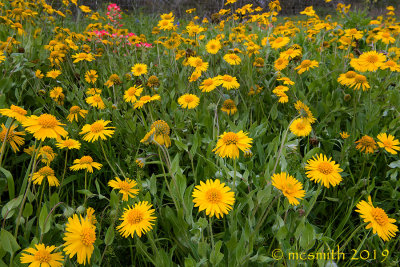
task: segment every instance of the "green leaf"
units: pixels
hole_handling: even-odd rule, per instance
[[[312,248],[314,246],[315,242],[315,233],[313,228],[311,224],[307,223],[303,229],[303,230],[300,237],[300,245],[303,249],[308,250]]]
[[[1,239],[0,245],[4,250],[10,253],[11,256],[14,252],[15,252],[20,249],[20,247],[17,242],[13,235],[4,229],[1,229],[0,236],[0,241]]]
[[[112,244],[115,236],[114,229],[114,225],[110,225],[108,229],[107,230],[105,237],[105,241],[104,239],[106,245],[108,245],[108,246]]]
[[[215,246],[211,253],[210,257],[210,261],[213,265],[214,266],[218,265],[222,260],[224,256],[225,255],[220,252],[220,249],[222,245],[222,241],[218,241],[215,245]]]
[[[12,215],[11,211],[16,208],[20,205],[22,201],[23,195],[21,195],[14,199],[13,199],[6,204],[2,209],[2,210],[1,214],[3,218],[7,219],[11,217]],[[7,213],[7,218],[5,218],[5,217]]]
[[[23,216],[25,217],[29,217],[33,212],[33,208],[32,204],[28,202],[27,204],[26,202],[23,212]]]
[[[9,171],[1,167],[0,166],[0,171],[5,175],[7,182],[9,194],[9,199],[13,199],[15,195],[15,191],[14,182],[12,175]]]
[[[50,229],[50,218],[45,222],[48,215],[48,210],[46,205],[43,205],[43,206],[40,212],[39,219],[39,226],[43,234],[47,233]],[[46,226],[45,224],[46,222]]]

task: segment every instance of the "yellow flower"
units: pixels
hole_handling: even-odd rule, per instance
[[[139,158],[135,160],[135,163],[139,166],[137,167],[144,168],[145,163],[145,159],[143,158]]]
[[[110,137],[114,134],[115,131],[113,129],[116,127],[105,126],[108,125],[111,121],[98,120],[92,124],[88,124],[84,125],[80,133],[78,134],[84,134],[83,140],[90,142],[92,142],[97,141],[100,137],[103,141],[107,139],[107,136]]]
[[[229,115],[231,115],[235,114],[238,110],[234,101],[230,99],[228,99],[224,101],[221,108],[221,111],[225,112]]]
[[[88,70],[85,74],[85,78],[86,82],[94,84],[97,81],[98,75],[96,70]]]
[[[302,53],[300,49],[290,48],[289,49],[285,51],[280,53],[280,58],[287,60],[289,60],[299,56],[301,56]]]
[[[124,98],[125,102],[129,102],[132,103],[137,101],[137,100],[136,96],[140,96],[143,90],[143,88],[140,84],[140,86],[133,85],[135,86],[129,88],[129,89],[125,91]]]
[[[303,137],[308,136],[311,132],[312,128],[310,123],[307,119],[301,118],[297,118],[299,119],[294,120],[290,126],[290,131],[297,136]]]
[[[275,69],[280,71],[286,68],[289,62],[287,59],[283,58],[281,58],[281,57],[277,59],[274,63],[274,67]]]
[[[203,61],[200,57],[189,57],[188,61],[189,65],[195,68],[195,72],[203,72],[207,70],[209,65],[208,63]]]
[[[152,227],[156,218],[154,215],[155,210],[150,208],[153,206],[146,201],[137,202],[134,206],[123,209],[125,210],[121,218],[122,222],[116,229],[120,232],[122,236],[126,238],[130,236],[133,238],[135,233],[140,237],[147,232],[152,229]]]
[[[35,71],[35,75],[38,79],[42,79],[44,76],[42,72],[40,71],[42,70],[37,70]]]
[[[91,156],[83,156],[83,157],[79,159],[75,159],[72,163],[76,165],[70,166],[70,168],[71,170],[76,171],[81,170],[85,170],[91,173],[93,173],[93,168],[95,168],[98,170],[100,170],[102,166],[102,164],[93,161],[93,160]]]
[[[43,267],[47,266],[52,267],[62,267],[64,258],[61,252],[52,253],[55,248],[57,247],[53,246],[47,246],[41,243],[35,245],[35,248],[28,248],[24,250],[21,254],[21,263],[24,264],[30,263],[31,267],[35,266],[39,267]]]
[[[77,259],[78,263],[86,265],[86,260],[89,265],[90,261],[94,248],[94,243],[96,239],[95,227],[88,218],[84,218],[80,215],[74,214],[72,218],[68,218],[68,222],[66,224],[66,232],[64,238],[64,252],[71,258],[77,255]]]
[[[19,146],[23,145],[24,143],[24,138],[20,136],[22,136],[26,134],[23,132],[13,131],[16,129],[17,125],[14,124],[9,127],[11,128],[6,128],[4,124],[0,126],[2,127],[2,131],[0,133],[0,142],[5,142],[9,143],[14,153],[18,151],[19,151]],[[7,139],[6,137],[7,134]]]
[[[212,39],[207,43],[206,48],[207,52],[211,54],[216,54],[221,48],[222,47],[220,41],[216,39]]]
[[[47,77],[55,79],[60,75],[61,75],[61,71],[57,70],[50,70],[52,71],[48,71],[46,74],[46,78]]]
[[[360,88],[361,87],[363,91],[367,91],[370,87],[370,86],[365,76],[363,75],[357,74],[354,78],[354,80],[353,81],[349,81],[348,85],[354,89],[355,90],[359,90]]]
[[[370,196],[368,198],[368,202],[364,201],[364,200],[359,202],[356,207],[358,208],[356,212],[360,213],[360,217],[367,223],[366,229],[373,228],[373,233],[378,235],[381,239],[388,242],[391,238],[396,236],[395,232],[398,232],[398,228],[394,223],[397,221],[388,217],[384,210],[378,207],[374,207]]]
[[[57,147],[61,149],[67,148],[68,150],[72,149],[76,149],[79,150],[81,146],[81,143],[78,141],[73,139],[67,138],[64,140],[59,140],[56,144]]]
[[[159,100],[162,98],[157,94],[153,96],[146,95],[141,97],[138,101],[134,103],[134,109],[141,108],[142,108],[144,104],[151,102],[152,101]]]
[[[105,105],[100,95],[98,94],[96,94],[92,96],[86,98],[85,101],[93,107],[95,107],[99,109],[104,109],[105,107]]]
[[[157,27],[158,25],[159,29],[164,30],[168,30],[168,31],[174,28],[173,20],[161,20],[159,21]]]
[[[147,69],[147,65],[145,64],[137,63],[139,64],[135,64],[131,69],[131,73],[132,72],[134,76],[140,76],[144,74],[147,74],[148,70]]]
[[[279,37],[277,38],[273,41],[271,43],[271,47],[274,49],[278,49],[283,47],[289,43],[290,41],[291,40],[287,37]]]
[[[180,97],[179,96],[178,102],[182,108],[192,109],[198,106],[200,101],[200,100],[196,95],[190,94],[186,94]]]
[[[299,66],[294,69],[298,70],[298,73],[301,74],[308,70],[319,66],[319,63],[317,61],[313,60],[303,60]]]
[[[59,139],[61,136],[64,137],[68,135],[68,132],[64,130],[61,126],[66,124],[60,123],[53,115],[49,114],[43,114],[38,117],[34,115],[29,117],[22,123],[26,130],[27,131],[33,134],[36,139],[43,140],[47,138],[52,138]]]
[[[225,55],[224,55],[223,59],[228,63],[231,65],[239,65],[241,62],[241,58],[237,55],[234,53],[229,53]]]
[[[73,56],[71,57],[76,59],[72,62],[75,63],[82,61],[86,61],[90,62],[96,59],[94,57],[91,53],[78,53],[74,55],[71,55]]]
[[[349,71],[343,74],[340,74],[338,79],[337,80],[340,84],[344,85],[348,85],[349,86],[355,82],[355,78],[357,75],[357,73],[353,71]]]
[[[170,132],[170,128],[168,124],[165,121],[161,120],[156,120],[151,126],[150,135],[153,135],[153,142],[157,142],[160,145],[164,145],[168,148],[171,144],[171,141],[169,136]]]
[[[82,109],[78,106],[73,106],[70,108],[70,112],[68,116],[67,115],[67,120],[71,122],[74,120],[78,122],[78,119],[80,115],[82,118],[86,118],[85,117],[88,112],[87,110]]]
[[[80,8],[82,12],[86,13],[90,13],[91,11],[90,7],[83,5],[79,6],[79,8]]]
[[[356,149],[360,150],[361,152],[365,150],[365,154],[374,153],[377,148],[377,145],[374,139],[371,137],[367,135],[365,135],[359,140],[355,142],[357,144]]]
[[[230,191],[231,189],[223,183],[221,183],[219,179],[214,180],[208,179],[205,183],[200,180],[200,185],[197,185],[192,194],[194,204],[195,203],[194,207],[199,207],[199,211],[205,210],[207,215],[211,217],[216,216],[217,218],[221,218],[231,210],[234,204],[235,200],[234,192]]]
[[[41,185],[44,178],[47,178],[47,180],[49,184],[49,186],[58,186],[60,185],[59,181],[56,177],[53,169],[48,166],[44,166],[37,172],[34,173],[32,177],[32,180],[34,184],[38,184]]]
[[[227,157],[235,159],[239,157],[239,149],[244,152],[245,152],[251,148],[252,138],[247,137],[248,133],[241,131],[237,132],[239,133],[230,132],[226,133],[226,132],[219,136],[216,147],[213,150],[217,155],[223,158]]]
[[[303,190],[303,186],[301,182],[300,182],[292,176],[284,172],[278,174],[274,174],[271,179],[272,179],[272,185],[281,191],[285,197],[287,197],[290,204],[294,205],[298,205],[300,203],[297,199],[302,199],[305,195],[305,190]]]
[[[310,111],[309,107],[302,102],[298,100],[294,105],[296,109],[299,113],[300,116],[305,119],[311,124],[315,122],[316,120],[313,116],[312,112]]]
[[[342,139],[347,139],[349,136],[350,135],[346,132],[341,132],[340,135]]]
[[[228,90],[234,89],[238,89],[240,86],[241,85],[237,82],[237,78],[229,75],[224,75],[219,77],[220,81],[221,81],[222,87],[226,88]]]
[[[100,95],[102,91],[101,89],[97,88],[88,88],[86,92],[86,94],[91,95],[92,95],[92,96],[97,94]]]
[[[350,62],[351,66],[355,68],[358,71],[364,72],[367,71],[374,71],[378,70],[379,67],[383,65],[386,60],[386,56],[385,55],[381,53],[377,53],[376,51],[370,51],[364,53],[360,55],[359,59],[356,62],[359,64],[353,64],[352,66],[352,61],[354,62],[353,60]]]
[[[335,186],[339,184],[342,180],[341,174],[339,173],[343,171],[340,167],[339,164],[335,164],[335,161],[332,161],[330,157],[329,160],[325,155],[321,154],[315,157],[315,156],[307,161],[307,165],[305,167],[307,176],[311,181],[315,181],[316,183],[320,183],[324,186],[328,188],[331,186]]]
[[[60,87],[54,87],[50,92],[50,97],[56,102],[61,105],[63,105],[64,100],[65,96],[63,93],[63,89]]]
[[[386,61],[382,66],[379,67],[383,70],[389,68],[391,72],[397,71],[395,72],[400,72],[400,65],[398,65],[395,61],[391,60]]]
[[[213,78],[209,78],[205,79],[199,87],[202,91],[203,92],[210,92],[214,90],[217,86],[221,85],[222,82],[221,81],[218,76]]]
[[[121,194],[123,195],[122,200],[124,201],[128,201],[128,198],[134,198],[136,194],[137,195],[139,191],[138,189],[134,189],[137,185],[136,181],[132,180],[128,178],[127,177],[125,181],[123,181],[117,177],[115,177],[115,180],[110,180],[108,183],[108,185],[114,189],[118,189]]]
[[[120,77],[116,74],[111,74],[109,78],[105,84],[109,89],[112,86],[117,85],[121,83]]]
[[[400,149],[399,143],[400,145],[400,143],[398,139],[394,139],[394,136],[389,134],[388,136],[386,133],[381,133],[377,136],[377,140],[381,141],[376,143],[380,146],[379,147],[383,148],[388,152],[392,154],[397,154],[397,150],[398,152]]]

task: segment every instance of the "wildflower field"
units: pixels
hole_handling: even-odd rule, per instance
[[[0,224],[0,266],[270,266],[400,266],[399,220],[400,124],[400,25],[395,14],[397,7],[389,6],[381,17],[371,17],[361,10],[352,10],[350,4],[332,3],[331,13],[324,18],[311,6],[293,17],[284,17],[278,0],[270,1],[264,9],[253,5],[238,6],[235,0],[226,0],[223,8],[210,16],[203,16],[191,8],[180,18],[168,11],[163,14],[131,14],[112,3],[101,10],[94,10],[76,1],[13,0],[0,2]]]

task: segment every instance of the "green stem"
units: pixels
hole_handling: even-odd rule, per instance
[[[60,184],[60,186],[58,191],[58,195],[60,194],[62,185],[63,182],[65,177],[67,164],[68,150],[66,150],[65,159],[64,168],[62,178]]]
[[[212,219],[213,218],[209,217],[209,232],[211,240],[212,248],[213,250],[215,246],[214,241],[213,233],[212,228]]]
[[[233,184],[234,190],[237,191],[236,188],[236,174],[237,170],[236,157],[234,160],[234,171]]]
[[[316,202],[317,199],[320,193],[322,188],[321,184],[319,184],[318,187],[316,194],[313,197],[312,202],[307,211],[307,212],[304,217],[307,218],[307,217],[311,211]]]
[[[112,170],[115,176],[118,177],[118,174],[113,167],[109,161],[107,157],[104,149],[103,143],[104,142],[100,141],[101,148],[104,156],[108,164]]]

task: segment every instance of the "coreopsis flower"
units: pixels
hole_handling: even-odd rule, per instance
[[[100,95],[102,92],[102,90],[98,88],[88,88],[86,92],[87,95],[92,95],[90,96],[96,95]]]
[[[115,131],[115,127],[107,126],[112,121],[105,121],[101,119],[102,120],[98,120],[92,124],[88,124],[84,125],[80,133],[78,134],[84,135],[83,140],[90,142],[92,142],[97,141],[100,137],[100,139],[105,140],[113,135]]]
[[[61,149],[67,148],[68,150],[75,149],[79,150],[81,146],[81,143],[78,141],[73,139],[67,138],[64,140],[59,140],[56,144],[57,147]]]
[[[144,104],[151,102],[152,101],[159,100],[162,98],[157,94],[152,96],[148,95],[142,96],[141,98],[134,103],[134,109],[141,108],[142,108]]]
[[[83,156],[83,157],[79,159],[75,159],[73,162],[74,165],[70,166],[70,169],[74,171],[83,170],[85,170],[91,173],[93,173],[93,168],[95,168],[98,170],[100,170],[102,166],[102,164],[93,161],[93,160],[91,156]]]
[[[192,57],[194,56],[190,57],[189,56],[188,63],[191,67],[194,67],[196,72],[203,72],[207,70],[209,65],[208,62],[204,62],[200,57]]]
[[[232,99],[228,99],[224,101],[221,108],[221,111],[225,112],[229,115],[233,115],[234,114],[238,111],[237,107],[235,103]]]
[[[164,145],[168,148],[171,144],[171,141],[169,136],[170,132],[170,128],[168,124],[165,121],[161,120],[157,120],[151,125],[151,129],[150,131],[151,133],[154,129],[153,142],[157,142],[160,145]]]
[[[357,75],[357,73],[353,71],[349,71],[343,74],[340,74],[338,79],[337,80],[340,84],[349,86],[355,83],[355,78]]]
[[[281,57],[277,59],[274,63],[274,68],[279,71],[281,71],[286,68],[289,62],[287,59]]]
[[[77,263],[86,265],[86,261],[90,265],[90,260],[93,253],[94,247],[94,243],[96,240],[96,232],[95,234],[96,227],[91,222],[88,218],[84,218],[80,215],[74,214],[72,218],[68,218],[68,222],[66,224],[66,232],[64,238],[64,251],[71,259],[77,254]]]
[[[235,159],[239,157],[239,150],[244,152],[251,148],[251,144],[253,139],[248,137],[248,133],[241,131],[237,132],[239,133],[229,132],[225,132],[221,135],[220,135],[216,146],[213,150],[217,155],[223,158],[227,157]]]
[[[240,86],[241,85],[237,82],[237,78],[229,75],[224,75],[219,77],[221,84],[221,86],[227,89],[228,90],[234,89],[238,89]]]
[[[135,162],[138,166],[140,168],[144,168],[145,164],[145,159],[143,158],[139,158],[135,160]]]
[[[297,205],[301,203],[297,200],[299,199],[303,199],[305,195],[305,190],[303,190],[303,186],[301,182],[300,182],[292,176],[284,172],[282,172],[278,174],[274,174],[271,179],[272,179],[272,185],[281,191],[285,197],[287,197],[288,200],[290,204],[295,205]]]
[[[57,70],[56,70],[52,69],[54,70],[49,71],[46,73],[46,77],[53,78],[51,79],[56,79],[60,74],[61,76],[61,71]]]
[[[330,157],[329,160],[324,154],[320,154],[315,157],[315,156],[311,159],[308,160],[306,166],[305,165],[306,173],[307,177],[312,181],[319,183],[328,188],[331,186],[333,187],[339,184],[343,180],[340,174],[343,170],[340,168],[339,164],[335,164],[335,161],[332,161]]]
[[[377,137],[378,140],[380,140],[376,143],[380,146],[379,147],[383,148],[388,152],[392,154],[397,154],[400,149],[400,143],[398,139],[395,139],[393,135],[384,133],[380,133]]]
[[[295,83],[287,77],[284,77],[276,79],[279,81],[283,81],[283,84],[286,85],[294,85]]]
[[[264,62],[265,63],[263,58],[259,57],[255,59],[253,63],[253,66],[260,68],[264,66]]]
[[[49,93],[50,97],[57,103],[60,105],[63,105],[64,100],[65,96],[63,93],[63,89],[60,87],[54,87]]]
[[[400,65],[398,65],[395,61],[391,60],[389,60],[384,63],[384,64],[379,67],[383,70],[390,68],[389,69],[390,71],[395,72],[400,72]]]
[[[286,86],[279,85],[271,91],[279,98],[278,102],[281,103],[287,103],[288,101],[288,97],[286,93],[284,93],[290,89]]]
[[[149,77],[147,81],[147,86],[151,87],[149,88],[158,87],[160,85],[159,78],[158,80],[157,76],[153,75]]]
[[[197,70],[196,68],[191,75],[188,79],[189,79],[189,82],[192,82],[197,81],[202,74],[202,72]]]
[[[283,47],[289,43],[290,41],[291,40],[287,37],[278,37],[270,43],[272,48],[274,49],[278,49]]]
[[[319,66],[319,63],[317,61],[313,60],[303,60],[299,66],[294,69],[298,70],[298,73],[301,74],[308,70]]]
[[[347,139],[350,135],[346,132],[341,132],[340,135],[342,139]]]
[[[199,97],[193,94],[185,94],[178,98],[178,102],[182,108],[192,109],[198,106],[200,101]]]
[[[123,195],[122,200],[124,201],[128,201],[128,197],[133,198],[138,194],[139,190],[134,188],[134,187],[138,186],[137,185],[136,181],[127,178],[123,181],[117,177],[115,177],[115,180],[109,180],[108,185],[114,189],[119,190],[119,194],[120,193]]]
[[[92,225],[95,225],[97,222],[97,220],[94,214],[95,210],[93,208],[89,207],[88,207],[86,211],[86,215],[85,219],[86,217]]]
[[[147,74],[148,70],[147,69],[147,65],[145,64],[138,63],[136,64],[131,68],[131,72],[132,72],[134,76],[140,76],[144,74]]]
[[[146,201],[142,201],[135,204],[134,206],[125,208],[122,217],[119,219],[123,222],[118,226],[116,228],[122,236],[126,238],[130,236],[133,238],[135,233],[140,237],[144,234],[152,229],[154,222],[156,218],[154,215],[155,210],[151,209],[152,205]]]
[[[211,39],[207,44],[206,47],[206,51],[211,54],[216,54],[220,50],[222,46],[219,40],[215,39]]]
[[[393,37],[392,36],[389,32],[384,32],[380,31],[375,37],[374,35],[374,38],[383,42],[383,43],[389,45],[387,44],[393,43],[397,40]]]
[[[310,123],[307,119],[301,118],[297,118],[299,119],[295,119],[291,124],[289,128],[291,132],[297,136],[302,137],[308,136],[311,132],[312,128]]]
[[[38,116],[33,115],[27,118],[22,124],[28,132],[33,134],[36,139],[43,140],[49,138],[59,139],[61,136],[64,137],[68,135],[68,132],[61,126],[66,125],[59,122],[56,117],[50,114],[43,114],[38,117]]]
[[[199,87],[199,90],[200,88],[202,92],[210,92],[214,90],[217,86],[221,85],[222,82],[221,81],[219,77],[216,77],[212,78],[208,78],[203,81]]]
[[[299,100],[294,104],[295,108],[298,112],[301,117],[302,118],[306,119],[310,124],[314,123],[316,120],[313,115],[309,108],[309,107]]]
[[[281,52],[279,57],[286,60],[289,60],[302,55],[302,53],[300,49],[290,48],[288,50]]]
[[[85,101],[90,105],[99,109],[103,109],[105,108],[105,104],[104,104],[103,100],[99,94],[96,94],[86,98]]]
[[[355,142],[357,144],[356,149],[360,150],[362,153],[363,151],[367,154],[372,153],[374,153],[378,146],[373,138],[367,135],[365,135],[359,140]]]
[[[205,210],[206,214],[210,217],[216,216],[218,219],[223,217],[225,213],[228,214],[234,204],[235,200],[234,192],[232,192],[230,188],[223,183],[221,183],[219,179],[214,180],[208,179],[205,183],[200,180],[200,185],[197,185],[193,191],[192,195],[194,204],[194,207],[199,207],[199,211]]]
[[[9,143],[14,153],[18,151],[19,151],[19,147],[24,144],[24,138],[20,136],[26,135],[24,134],[26,133],[15,131],[16,127],[18,126],[14,124],[9,127],[11,128],[7,128],[3,123],[1,126],[2,130],[0,133],[0,142],[2,143],[4,142]]]
[[[361,214],[360,216],[366,224],[367,223],[366,229],[372,228],[374,234],[377,234],[381,239],[388,242],[391,238],[396,236],[396,232],[398,232],[398,227],[394,224],[396,220],[388,217],[386,213],[383,209],[378,207],[374,207],[370,195],[368,198],[368,202],[364,201],[364,200],[359,202],[356,207],[359,208],[355,211]]]
[[[54,151],[52,147],[46,145],[41,147],[38,154],[36,155],[39,157],[41,157],[41,162],[42,162],[48,165],[54,160],[57,155]]]
[[[137,101],[137,97],[142,93],[143,89],[143,87],[141,85],[137,86],[135,85],[129,88],[129,89],[125,91],[124,98],[125,102],[128,102],[133,103]]]
[[[350,65],[358,71],[364,72],[369,71],[374,71],[378,70],[379,67],[383,65],[383,64],[386,60],[386,56],[384,54],[376,52],[377,51],[370,51],[362,54],[360,56],[357,60],[353,59],[350,61]]]
[[[38,79],[42,79],[44,76],[44,74],[40,71],[42,70],[37,70],[35,71],[35,75]]]
[[[67,120],[71,122],[74,120],[78,122],[79,116],[83,118],[85,118],[85,117],[88,112],[87,110],[82,109],[78,106],[73,106],[70,109],[68,117],[67,115]]]
[[[237,55],[234,53],[229,53],[225,55],[224,55],[223,59],[228,63],[231,65],[239,65],[241,62],[241,58]]]
[[[82,61],[86,61],[90,62],[96,59],[94,57],[91,53],[78,53],[74,55],[72,55],[72,58],[76,59],[72,62],[75,63]]]
[[[42,267],[46,266],[53,267],[62,267],[64,258],[61,252],[52,252],[57,248],[54,246],[47,246],[43,243],[35,244],[35,248],[28,248],[23,250],[20,260],[22,264],[26,264],[30,263],[29,267],[37,266],[38,267]]]
[[[355,90],[359,90],[361,87],[363,91],[367,91],[370,87],[370,86],[365,76],[360,74],[357,74],[354,78],[354,80],[350,82],[350,80],[348,85]]]
[[[44,178],[45,179],[46,178],[49,184],[49,186],[58,186],[60,185],[59,181],[56,177],[53,169],[48,166],[45,166],[43,167],[33,174],[32,179],[33,183],[41,185]]]
[[[157,25],[157,27],[161,30],[168,31],[174,29],[174,25],[172,20],[160,20]]]
[[[94,84],[97,81],[98,75],[96,70],[88,70],[85,74],[85,80],[86,82]]]

